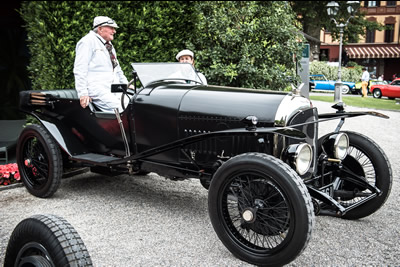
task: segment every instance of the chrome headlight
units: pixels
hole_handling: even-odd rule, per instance
[[[322,143],[325,152],[326,152],[328,156],[336,159],[343,160],[347,155],[348,150],[349,146],[349,139],[347,134],[343,133],[339,133],[337,134],[333,134],[324,140],[323,145]]]
[[[309,169],[311,165],[313,157],[313,154],[312,149],[310,145],[306,143],[300,143],[302,144],[298,144],[290,145],[286,150],[283,157],[286,162],[293,168],[295,168],[296,172],[300,175],[304,175]]]
[[[334,154],[335,158],[342,160],[347,156],[348,149],[349,145],[349,139],[346,133],[338,133],[335,139],[334,146]]]

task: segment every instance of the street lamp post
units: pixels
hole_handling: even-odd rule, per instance
[[[339,5],[336,1],[332,1],[327,4],[327,12],[331,19],[339,29],[339,34],[340,38],[339,45],[339,58],[338,75],[338,79],[336,83],[335,84],[334,97],[334,101],[342,103],[342,90],[341,71],[342,51],[343,33],[344,29],[348,24],[350,20],[350,19],[354,17],[353,15],[355,10],[353,6],[359,3],[359,1],[346,1],[347,6],[348,4],[347,11],[350,15],[350,16],[346,21],[345,23],[338,21],[333,17],[337,15],[337,14],[339,10]]]

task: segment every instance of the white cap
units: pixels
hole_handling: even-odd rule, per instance
[[[110,18],[106,16],[98,16],[94,18],[93,25],[93,29],[97,28],[99,26],[109,26],[115,28],[119,28],[115,21]]]
[[[187,55],[192,57],[193,59],[194,57],[194,53],[191,51],[186,49],[181,51],[176,55],[176,58],[179,62],[179,58],[182,56]]]

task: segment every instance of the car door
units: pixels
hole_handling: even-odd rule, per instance
[[[400,80],[394,80],[391,85],[387,86],[387,91],[385,95],[388,97],[395,98],[400,98]]]

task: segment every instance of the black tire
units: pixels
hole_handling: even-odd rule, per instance
[[[209,190],[210,184],[211,184],[211,180],[209,179],[204,179],[200,178],[200,183],[203,187],[204,189]]]
[[[371,184],[375,186],[382,191],[381,195],[356,208],[351,210],[342,217],[346,219],[359,219],[371,215],[381,207],[386,201],[390,193],[392,185],[392,171],[390,163],[385,153],[373,140],[366,136],[355,132],[350,132],[346,131],[345,133],[349,136],[349,142],[350,144],[348,156],[344,160],[342,164],[353,172],[363,177]],[[340,202],[343,205],[350,205],[359,200],[356,198]],[[362,191],[366,191],[366,188],[355,188],[358,190]],[[349,189],[354,190],[354,187]]]
[[[382,93],[380,89],[374,89],[373,92],[373,97],[376,98],[381,98],[382,97]]]
[[[208,196],[209,215],[215,231],[222,242],[233,255],[242,260],[255,265],[264,266],[280,266],[288,263],[295,259],[306,247],[310,239],[314,223],[314,215],[312,202],[307,189],[300,177],[286,164],[270,155],[255,153],[246,153],[230,159],[219,168],[212,178]]]
[[[16,154],[17,162],[22,182],[30,193],[35,196],[43,198],[51,197],[56,192],[60,185],[63,171],[62,158],[59,147],[54,140],[44,128],[40,125],[28,125],[21,133],[18,141]]]
[[[20,222],[16,227],[11,235],[7,248],[3,266],[92,266],[92,261],[84,243],[75,229],[63,218],[53,215],[35,215]]]
[[[347,85],[342,85],[342,94],[348,94],[350,91],[350,87]]]

